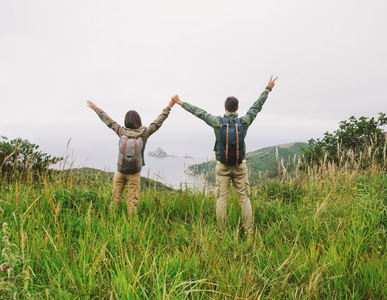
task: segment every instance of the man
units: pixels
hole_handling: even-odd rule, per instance
[[[250,191],[248,179],[248,174],[243,152],[242,163],[234,165],[230,165],[220,162],[219,143],[220,145],[220,130],[223,124],[222,117],[212,115],[200,108],[186,102],[181,101],[177,95],[172,97],[173,101],[181,106],[187,111],[206,122],[210,126],[214,129],[216,139],[216,143],[214,151],[216,152],[216,158],[218,162],[216,168],[216,191],[217,203],[216,216],[220,232],[224,232],[225,228],[227,211],[227,199],[230,187],[230,183],[232,182],[239,195],[242,211],[242,219],[245,230],[249,233],[253,232],[253,223],[252,210],[250,200]],[[261,111],[262,107],[275,84],[277,77],[274,80],[272,75],[266,88],[257,100],[248,111],[246,115],[240,118],[240,122],[243,128],[244,136],[246,136],[248,127],[252,124],[257,114]],[[239,101],[234,97],[228,97],[225,102],[225,111],[224,118],[227,118],[229,123],[233,123],[237,121],[238,116],[237,111],[239,107]],[[247,148],[243,145],[242,150]]]

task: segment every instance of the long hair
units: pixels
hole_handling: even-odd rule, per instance
[[[142,127],[142,124],[140,115],[134,110],[131,110],[126,113],[126,114],[124,122],[125,123],[125,127],[131,129],[138,129]]]

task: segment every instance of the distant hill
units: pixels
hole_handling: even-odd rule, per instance
[[[113,182],[114,172],[108,172],[93,168],[83,167],[85,168],[79,168],[69,169],[61,171],[65,177],[71,178],[76,181],[82,181],[96,184],[97,186],[101,182]],[[141,189],[152,188],[159,190],[170,190],[172,189],[159,182],[145,177],[141,177],[140,184]]]
[[[288,172],[291,171],[297,163],[301,153],[300,148],[309,145],[306,143],[297,142],[293,143],[285,144],[263,148],[255,151],[246,153],[246,161],[249,172],[249,176],[250,182],[254,183],[262,176],[266,176],[270,178],[275,178],[278,174],[278,162],[282,160]],[[201,164],[192,165],[186,169],[186,173],[190,175],[203,177],[208,183],[213,184],[215,183],[215,169],[216,161],[212,160]]]

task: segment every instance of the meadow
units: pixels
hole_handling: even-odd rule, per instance
[[[387,262],[386,239],[387,215],[387,178],[385,170],[374,166],[364,171],[327,165],[275,179],[262,178],[251,185],[251,201],[253,209],[255,233],[247,238],[241,229],[241,213],[237,194],[232,190],[229,197],[227,230],[222,236],[218,232],[215,216],[216,200],[214,194],[205,190],[170,190],[151,184],[142,187],[137,215],[128,215],[125,203],[113,214],[109,209],[112,188],[110,175],[92,178],[67,172],[40,176],[36,178],[22,179],[15,175],[11,180],[1,179],[0,208],[1,231],[0,236],[0,299],[387,299]]]

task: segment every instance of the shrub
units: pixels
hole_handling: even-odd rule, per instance
[[[323,162],[333,163],[339,166],[346,163],[356,164],[359,168],[364,169],[375,163],[384,167],[386,166],[386,134],[380,127],[387,124],[387,117],[385,113],[379,113],[378,119],[373,118],[361,117],[357,119],[353,116],[347,121],[341,121],[338,129],[332,133],[326,132],[323,138],[315,140],[311,138],[308,142],[308,147],[302,147],[303,156],[301,160],[303,169],[314,164],[320,166]]]
[[[39,146],[35,144],[30,143],[29,141],[18,138],[8,141],[7,138],[2,136],[3,141],[0,142],[0,158],[1,172],[5,174],[9,174],[13,172],[24,173],[29,173],[23,171],[33,171],[33,173],[40,172],[48,170],[49,166],[63,160],[63,157],[53,157],[44,152],[38,150]]]

